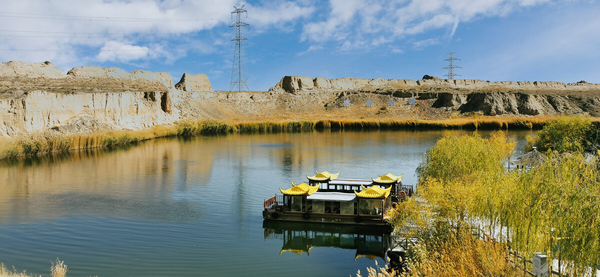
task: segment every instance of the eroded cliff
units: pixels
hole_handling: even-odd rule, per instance
[[[0,64],[0,134],[6,136],[50,130],[68,133],[110,129],[140,129],[158,125],[172,124],[182,119],[217,119],[237,122],[273,120],[310,120],[351,118],[355,119],[368,118],[386,119],[403,118],[434,119],[451,117],[474,113],[492,116],[514,115],[519,116],[588,114],[600,117],[600,85],[581,82],[567,84],[559,82],[492,82],[477,80],[447,80],[425,75],[422,80],[400,79],[368,79],[346,78],[334,79],[287,76],[267,92],[227,92],[213,91],[207,76],[203,74],[194,75],[185,73],[175,85],[169,73],[142,71],[127,72],[118,68],[79,67],[64,73],[48,62],[40,63],[8,62]]]
[[[419,106],[420,114],[424,116],[441,117],[447,116],[451,113],[461,113],[478,112],[488,116],[515,115],[535,116],[540,115],[564,115],[587,114],[594,116],[600,116],[600,85],[592,84],[582,81],[575,83],[528,81],[515,82],[511,81],[494,82],[478,80],[447,80],[425,75],[422,80],[400,79],[368,79],[348,78],[332,79],[291,76],[284,77],[271,91],[283,91],[295,95],[318,94],[337,94],[337,98],[323,105],[327,108],[331,109],[356,106],[381,108],[379,114],[387,113],[391,110],[402,110],[402,106]],[[410,115],[404,108],[405,112],[395,113],[402,116]]]
[[[0,64],[0,133],[7,136],[53,129],[59,131],[91,131],[99,129],[139,129],[161,124],[172,124],[181,118],[181,106],[187,105],[186,100],[191,93],[200,93],[196,91],[183,91],[175,88],[170,74],[137,70],[130,73],[118,68],[83,67],[75,68],[65,74],[49,62],[39,63],[8,62]],[[211,90],[207,79],[196,80],[193,76],[187,80],[182,80],[183,85],[187,82],[207,83],[201,88]]]

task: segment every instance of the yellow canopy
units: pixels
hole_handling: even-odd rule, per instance
[[[296,196],[311,195],[318,190],[319,186],[318,185],[314,186],[310,186],[304,182],[298,185],[295,185],[292,181],[292,188],[286,190],[280,189],[281,192],[286,195],[292,195]]]
[[[363,257],[367,258],[371,260],[375,260],[379,257],[378,256],[369,254],[356,254],[355,257],[354,261],[356,261],[358,258]]]
[[[357,196],[361,198],[386,198],[389,196],[391,189],[391,185],[389,188],[385,189],[380,188],[380,187],[375,185],[368,188],[366,188],[362,185],[360,186],[364,189],[360,192],[358,192],[354,191]]]
[[[403,177],[403,175],[399,176],[395,176],[394,174],[388,173],[388,174],[381,176],[383,175],[379,175],[379,177],[375,179],[371,179],[376,183],[389,184],[401,181]]]
[[[314,181],[323,181],[332,180],[336,179],[339,175],[340,174],[339,172],[336,174],[331,174],[330,172],[326,171],[319,173],[317,171],[317,174],[313,176],[307,176],[308,179]]]
[[[306,250],[302,249],[282,249],[279,254],[280,255],[285,252],[292,252],[298,255],[300,255],[304,252],[306,252],[309,257],[310,255],[310,251],[312,248],[312,246],[309,247],[308,246]]]

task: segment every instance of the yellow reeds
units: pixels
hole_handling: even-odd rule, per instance
[[[556,148],[569,153],[546,152],[547,161],[533,168],[524,168],[508,171],[504,169],[503,163],[512,152],[515,142],[508,141],[502,132],[496,132],[489,140],[476,136],[447,136],[439,140],[436,145],[428,150],[426,164],[419,168],[419,196],[427,200],[430,219],[410,222],[435,222],[431,225],[423,224],[426,230],[430,227],[439,232],[425,239],[428,257],[434,257],[433,269],[448,265],[443,271],[450,272],[450,276],[507,276],[497,272],[477,273],[471,270],[463,271],[466,265],[452,262],[458,259],[464,261],[477,261],[470,249],[456,243],[431,245],[430,242],[445,234],[438,231],[447,229],[443,223],[457,229],[475,227],[501,243],[505,243],[522,255],[530,257],[533,252],[544,252],[551,259],[563,259],[563,272],[573,276],[582,276],[590,268],[600,268],[600,209],[598,203],[600,188],[596,183],[600,178],[598,158],[584,155],[578,141],[589,133],[589,121],[579,118],[570,118],[565,122],[550,123],[546,134],[549,140],[572,147]],[[408,200],[390,213],[393,224],[402,226],[409,218],[424,215]],[[416,276],[428,275],[428,267],[422,267],[423,263],[419,261],[418,267],[426,271]],[[457,242],[466,243],[463,237]],[[493,244],[482,249],[491,249]]]
[[[63,261],[60,261],[57,257],[56,263],[53,262],[50,269],[52,277],[66,277],[66,274],[68,270],[66,265],[65,265]],[[37,275],[30,275],[26,274],[26,271],[21,272],[17,272],[17,271],[13,266],[13,271],[8,270],[4,265],[3,263],[0,263],[0,277],[34,277]]]
[[[0,277],[35,277],[35,275],[27,275],[25,271],[21,272],[17,272],[13,267],[13,271],[8,270],[4,265],[5,264],[0,263]]]
[[[262,133],[293,132],[331,130],[401,130],[444,129],[484,129],[488,130],[507,129],[538,129],[557,117],[491,117],[476,115],[469,117],[456,117],[438,120],[402,119],[389,119],[385,120],[371,119],[333,119],[310,121],[312,120],[292,120],[241,122],[233,123],[215,120],[203,120],[199,121],[187,120],[180,121],[173,125],[161,125],[141,130],[103,131],[78,133],[69,135],[49,131],[12,138],[6,138],[0,139],[0,160],[20,156],[31,156],[45,153],[62,152],[78,149],[87,149],[127,144],[162,137],[208,135],[216,135],[236,132],[245,133]]]
[[[57,257],[56,264],[52,262],[51,271],[51,276],[54,277],[65,277],[68,270],[66,265],[65,265],[63,261],[60,261]]]

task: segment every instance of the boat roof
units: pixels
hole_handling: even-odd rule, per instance
[[[351,202],[356,200],[357,196],[353,193],[331,192],[320,192],[318,191],[307,197],[307,200],[333,201],[346,202]]]
[[[332,185],[369,185],[373,183],[373,181],[369,179],[335,179],[337,180],[333,180],[329,181],[329,184]]]

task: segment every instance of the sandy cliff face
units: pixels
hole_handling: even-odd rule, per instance
[[[36,63],[8,62],[0,64],[1,89],[4,93],[0,94],[0,134],[8,136],[52,129],[63,131],[75,130],[80,131],[99,129],[137,129],[164,124],[171,124],[181,119],[181,111],[189,102],[194,93],[201,94],[203,90],[212,91],[207,78],[182,78],[181,85],[191,81],[196,91],[192,92],[176,89],[169,73],[142,71],[138,70],[130,73],[118,68],[82,67],[73,69],[65,74],[50,63]],[[72,128],[74,124],[81,125],[87,122],[88,128]]]
[[[521,81],[517,82],[513,81],[505,81],[495,82],[465,79],[461,80],[449,80],[431,76],[425,75],[422,80],[400,79],[388,79],[340,78],[336,79],[314,78],[299,76],[285,76],[272,90],[281,89],[290,93],[296,93],[313,90],[332,90],[336,91],[345,90],[395,89],[396,88],[434,88],[452,90],[460,89],[473,90],[505,90],[528,91],[600,91],[600,84],[591,84],[584,81],[566,84],[561,82]]]
[[[223,92],[213,91],[206,74],[184,74],[175,86],[169,73],[142,71],[127,72],[119,68],[83,67],[74,68],[67,73],[62,72],[49,62],[39,63],[8,62],[0,64],[0,135],[7,136],[49,130],[64,132],[78,132],[105,129],[139,129],[157,125],[172,124],[182,119],[219,119],[236,121],[275,120],[287,119],[296,120],[310,120],[342,118],[378,118],[382,119],[399,118],[443,118],[462,113],[476,112],[491,116],[514,115],[557,115],[588,114],[600,117],[600,85],[583,82],[565,84],[560,82],[492,82],[477,80],[447,80],[425,75],[422,80],[400,79],[366,79],[348,78],[332,79],[295,76],[285,76],[277,85],[266,92]]]
[[[425,75],[422,80],[398,79],[368,79],[348,78],[332,79],[291,76],[286,76],[274,87],[270,91],[278,91],[296,95],[337,93],[338,98],[324,105],[329,108],[334,107],[341,108],[345,106],[346,99],[352,105],[366,106],[369,99],[382,108],[392,107],[384,103],[402,103],[409,104],[407,100],[412,99],[423,108],[430,108],[432,114],[441,115],[456,112],[464,113],[477,112],[492,116],[509,115],[560,115],[589,114],[593,116],[600,116],[600,85],[588,83],[584,81],[573,83],[529,81],[516,82],[512,81],[493,82],[478,80],[446,80],[431,76]],[[443,113],[435,109],[443,109]]]

